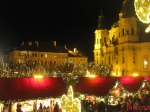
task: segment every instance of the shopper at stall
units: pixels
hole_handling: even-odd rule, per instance
[[[102,100],[98,105],[98,112],[105,112],[105,104]]]
[[[40,103],[39,110],[39,112],[43,112],[43,108],[42,103]]]
[[[59,112],[59,105],[57,101],[54,107],[54,112]]]

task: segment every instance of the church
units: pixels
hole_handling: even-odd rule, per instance
[[[149,65],[150,59],[150,36],[147,35],[149,34],[142,33],[142,27],[143,27],[140,23],[140,22],[135,13],[134,4],[133,0],[124,0],[122,5],[122,9],[118,15],[119,17],[118,21],[113,23],[110,29],[106,28],[105,20],[105,16],[103,15],[102,10],[98,18],[98,26],[94,33],[95,33],[95,37],[94,48],[93,53],[94,51],[94,62],[97,64],[102,65],[106,65],[110,70],[110,76],[117,76],[115,77],[122,76],[149,76],[150,74],[150,63]]]

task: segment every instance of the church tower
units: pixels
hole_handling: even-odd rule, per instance
[[[150,75],[150,66],[148,66],[149,61],[150,47],[150,42],[147,41],[143,42],[145,41],[139,42],[142,38],[139,34],[139,29],[138,20],[136,17],[135,13],[133,0],[124,0],[122,4],[122,10],[120,11],[118,21],[113,23],[110,29],[111,30],[107,30],[105,26],[105,18],[102,13],[102,10],[99,17],[98,18],[98,27],[95,31],[95,35],[94,54],[94,62],[101,65],[102,64],[106,66],[110,69],[110,76],[125,76]]]
[[[102,9],[101,12],[98,18],[98,27],[95,31],[95,37],[94,52],[94,62],[98,64],[103,64],[101,60],[101,58],[103,55],[102,49],[104,48],[104,50],[106,45],[106,41],[108,38],[108,30],[106,28],[105,21],[105,17],[103,16]]]
[[[123,4],[122,5],[122,12],[120,12],[119,17],[119,22],[118,20],[119,27],[119,31],[118,44],[130,42],[137,42],[139,41],[137,25],[137,18],[135,16],[133,1],[134,0],[124,0]]]

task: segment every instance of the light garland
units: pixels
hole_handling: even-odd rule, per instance
[[[148,0],[134,0],[134,5],[136,14],[140,21],[144,23],[148,23],[146,24],[150,23],[150,1]],[[150,25],[146,28],[145,32],[148,33],[150,30]]]
[[[79,99],[78,98],[74,98],[73,95],[74,95],[73,91],[72,86],[69,86],[68,92],[66,97],[66,95],[62,95],[61,102],[62,109],[66,111],[64,112],[81,112],[81,103]]]

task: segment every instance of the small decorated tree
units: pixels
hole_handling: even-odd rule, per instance
[[[62,95],[61,101],[62,109],[66,112],[81,112],[81,103],[79,99],[78,98],[74,98],[73,95],[74,95],[73,91],[72,86],[69,86],[68,92],[67,93],[67,97],[66,95]]]

